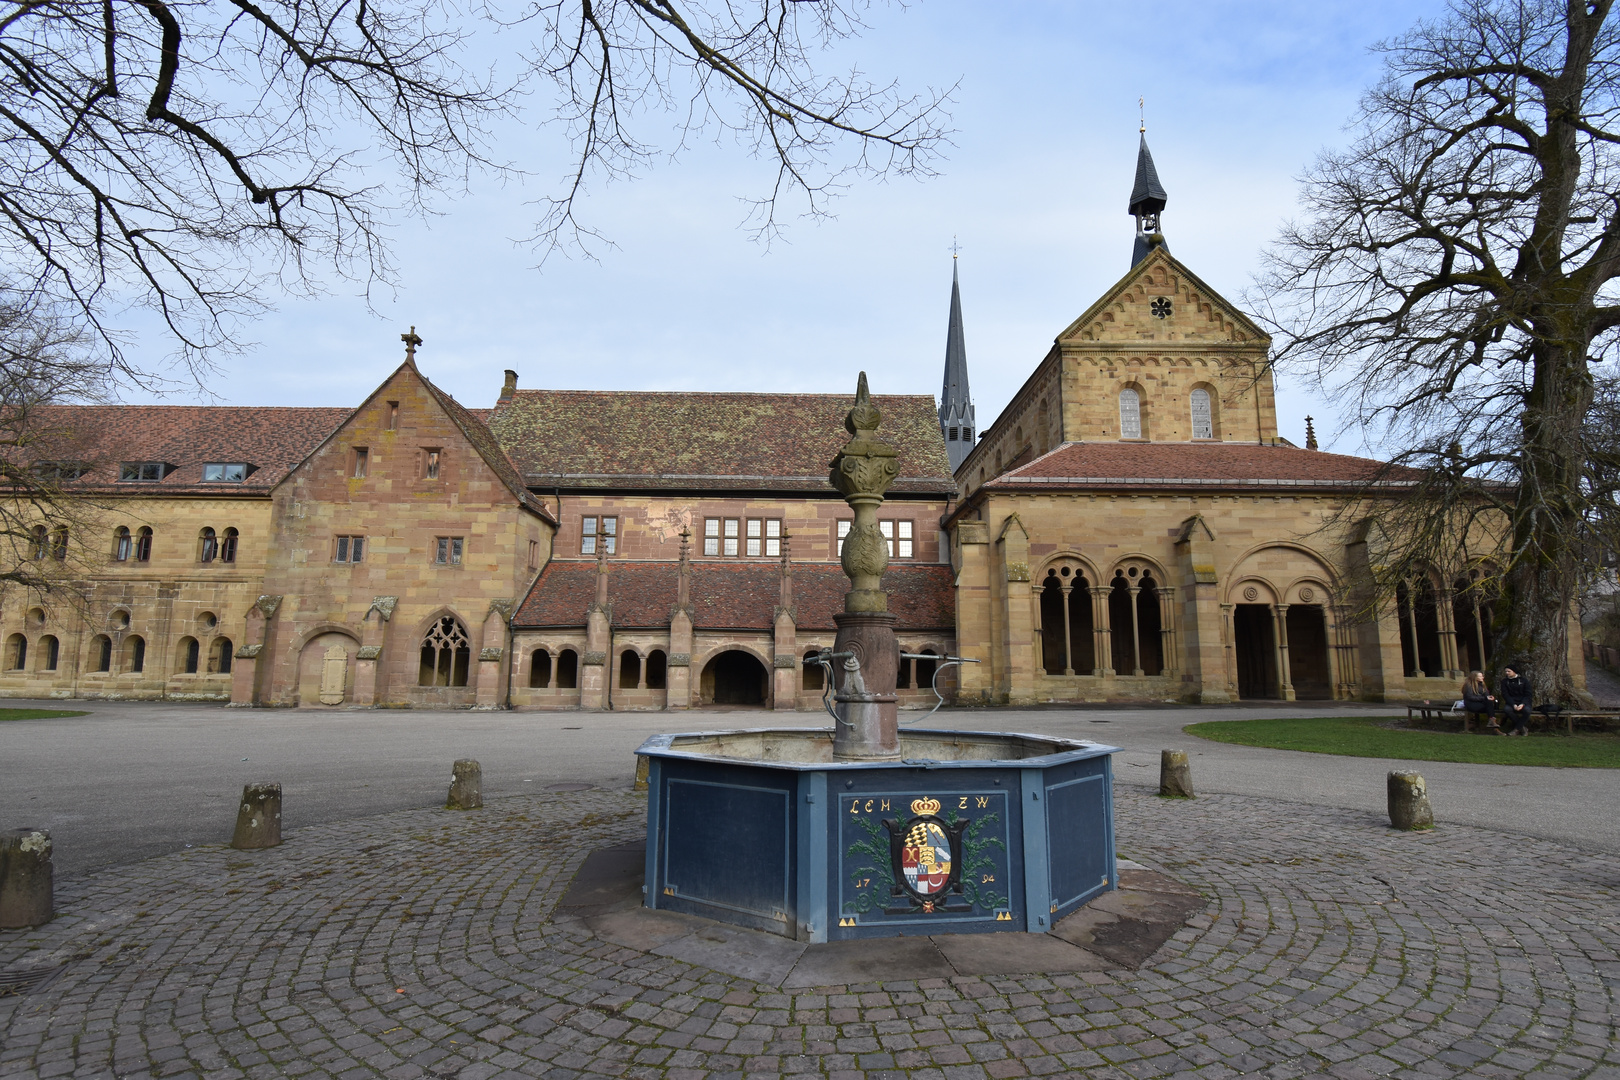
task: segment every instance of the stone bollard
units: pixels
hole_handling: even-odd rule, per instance
[[[38,926],[50,921],[54,914],[52,844],[48,832],[34,828],[22,828],[0,833],[0,930]]]
[[[1392,828],[1411,831],[1433,829],[1434,822],[1425,782],[1421,774],[1413,770],[1395,770],[1388,773],[1388,811]]]
[[[464,810],[476,809],[483,807],[481,787],[481,767],[478,761],[471,759],[461,759],[454,762],[452,782],[449,789],[446,808]]]
[[[1185,751],[1165,749],[1161,755],[1161,783],[1159,796],[1171,798],[1195,798],[1191,780],[1189,759]]]
[[[282,792],[280,783],[261,782],[245,785],[231,846],[236,849],[247,850],[275,847],[282,843],[281,830]]]

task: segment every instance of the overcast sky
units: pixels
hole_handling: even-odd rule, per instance
[[[936,179],[855,185],[835,204],[836,220],[798,223],[767,249],[747,237],[742,199],[759,193],[768,175],[740,149],[704,145],[630,183],[595,190],[581,208],[586,221],[616,242],[597,262],[553,257],[542,269],[520,239],[533,233],[534,200],[565,167],[555,138],[518,127],[503,132],[502,149],[534,175],[523,185],[475,181],[472,192],[437,204],[442,214],[426,223],[403,221],[393,231],[400,272],[397,288],[372,293],[371,308],[352,285],[319,302],[284,301],[252,333],[259,347],[227,364],[209,384],[218,401],[237,404],[356,405],[402,358],[398,335],[413,323],[424,339],[420,367],[467,406],[491,406],[509,366],[526,388],[849,392],[864,368],[876,393],[940,393],[954,236],[958,240],[970,377],[981,427],[987,427],[1063,328],[1128,268],[1133,225],[1125,210],[1136,157],[1139,95],[1145,97],[1148,138],[1169,198],[1162,224],[1173,254],[1232,300],[1249,284],[1261,250],[1296,206],[1297,176],[1322,147],[1340,143],[1359,95],[1378,70],[1366,47],[1440,7],[1430,0],[1213,3],[999,3],[923,0],[908,8],[875,9],[872,31],[828,62],[894,76],[915,89],[959,83],[951,126],[957,131]],[[1278,391],[1281,433],[1303,443],[1304,415],[1314,414],[1325,446],[1360,453],[1360,433],[1340,430],[1332,405],[1285,372]],[[164,346],[154,336],[137,350],[155,363]]]

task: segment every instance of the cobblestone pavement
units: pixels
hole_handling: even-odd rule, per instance
[[[788,992],[604,943],[546,918],[589,850],[634,839],[642,829],[641,798],[606,790],[501,798],[480,812],[410,811],[293,831],[279,850],[193,849],[67,882],[59,891],[59,919],[38,931],[0,932],[0,973],[63,966],[53,980],[26,996],[0,998],[0,1076],[401,1077],[898,1077],[961,1080],[1039,1075],[1106,1077],[1620,1077],[1620,857],[1458,826],[1398,835],[1365,813],[1223,794],[1175,804],[1122,784],[1117,805],[1121,852],[1200,887],[1213,901],[1139,971],[885,982]]]

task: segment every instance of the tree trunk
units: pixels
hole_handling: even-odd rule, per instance
[[[1507,620],[1497,654],[1504,665],[1525,665],[1519,672],[1531,680],[1537,702],[1575,703],[1578,699],[1569,664],[1569,619],[1576,588],[1582,504],[1581,480],[1583,459],[1582,426],[1594,392],[1584,347],[1559,347],[1550,341],[1570,342],[1571,335],[1561,327],[1541,337],[1546,344],[1533,355],[1533,379],[1522,420],[1523,454],[1513,520],[1513,549],[1506,579]]]

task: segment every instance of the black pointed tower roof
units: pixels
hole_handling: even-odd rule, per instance
[[[1161,212],[1166,205],[1167,195],[1159,179],[1151,153],[1145,139],[1145,133],[1141,133],[1134,185],[1131,193],[1128,211],[1132,215]]]
[[[1139,150],[1134,183],[1128,210],[1139,222],[1133,252],[1132,265],[1139,263],[1151,249],[1147,234],[1142,227],[1144,218],[1155,217],[1165,208],[1167,195],[1159,179],[1154,162],[1143,132],[1140,137]],[[1153,231],[1157,232],[1157,223],[1155,219]]]
[[[940,402],[940,421],[952,470],[956,469],[967,456],[973,447],[974,413],[969,386],[957,264],[953,257],[953,275],[943,384]],[[949,438],[954,431],[956,439]]]

